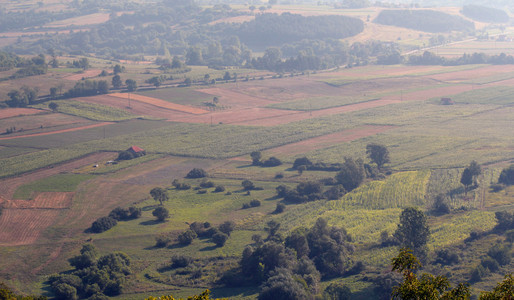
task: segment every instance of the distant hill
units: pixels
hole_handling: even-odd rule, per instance
[[[461,31],[470,31],[474,29],[474,24],[458,16],[450,15],[445,13],[432,10],[384,10],[375,18],[374,23],[407,28],[428,32],[438,32]]]
[[[363,31],[364,27],[362,20],[350,17],[342,16],[311,16],[307,17],[295,14],[287,13],[281,15],[273,14],[261,14],[256,16],[255,20],[242,24],[236,33],[241,41],[251,48],[263,48],[271,46],[277,46],[298,41],[305,39],[323,39],[327,38],[340,39],[353,36]]]
[[[505,23],[509,21],[509,17],[507,13],[500,9],[493,8],[477,5],[465,5],[462,10],[462,14],[474,20],[482,22],[501,23]]]

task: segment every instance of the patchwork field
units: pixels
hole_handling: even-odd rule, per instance
[[[252,244],[253,234],[266,235],[265,225],[270,219],[281,223],[280,233],[285,235],[297,226],[312,226],[318,217],[324,217],[333,225],[345,227],[352,236],[356,250],[353,259],[362,261],[371,272],[383,272],[398,248],[375,246],[383,231],[395,232],[402,208],[414,205],[429,211],[436,192],[453,193],[449,203],[456,210],[450,217],[429,215],[432,236],[428,245],[431,250],[463,243],[472,231],[489,230],[494,226],[494,210],[512,206],[512,191],[492,193],[487,186],[497,180],[500,170],[514,159],[514,134],[508,128],[514,128],[511,79],[512,67],[475,65],[461,67],[366,66],[294,77],[243,81],[199,88],[162,88],[130,94],[122,93],[55,101],[60,107],[56,113],[50,113],[43,102],[38,110],[0,110],[0,128],[14,126],[30,130],[0,137],[0,200],[4,208],[0,220],[3,230],[0,234],[0,278],[18,262],[17,282],[31,292],[41,293],[44,279],[51,274],[68,268],[67,259],[77,254],[82,244],[89,240],[103,253],[120,249],[133,259],[134,275],[121,299],[141,299],[140,295],[160,294],[189,295],[207,287],[204,280],[219,280],[213,262],[222,257],[226,259],[221,269],[236,265],[245,245]],[[368,179],[358,188],[337,200],[324,200],[295,204],[287,203],[285,213],[273,213],[281,199],[277,197],[275,188],[281,184],[294,188],[299,182],[334,177],[337,172],[305,171],[301,174],[290,166],[296,158],[306,156],[314,162],[341,163],[345,157],[362,158],[367,164],[366,147],[370,143],[381,143],[389,149],[391,174],[375,180]],[[193,222],[209,222],[215,226],[232,219],[236,228],[224,247],[217,248],[209,239],[196,239],[190,246],[180,246],[173,240]],[[205,267],[195,288],[175,284],[185,276],[161,267],[174,255],[195,255]],[[126,208],[132,205],[142,208],[142,218],[120,222],[113,228],[101,234],[86,232],[92,222],[119,206]],[[460,173],[471,160],[476,160],[484,169],[478,187],[461,197]],[[156,222],[151,212],[159,205],[148,194],[156,186],[165,188],[170,198],[164,205],[171,213],[171,218],[165,223]],[[135,145],[146,150],[147,156],[113,165],[105,163],[117,157],[117,152]],[[363,284],[357,275],[336,280],[348,284],[358,299],[368,299],[372,283]],[[255,299],[257,291],[214,287],[214,296],[238,299]],[[202,179],[184,179],[192,168],[204,168],[209,174],[208,180],[225,188],[225,192],[214,192],[214,187],[201,188]],[[266,168],[251,165],[250,154],[261,150],[264,159],[274,156],[285,162],[281,166]],[[155,238],[160,234],[169,234],[173,241],[168,247],[155,248]],[[247,193],[240,183],[247,178],[260,188]],[[175,179],[192,185],[190,190],[179,190],[170,185]],[[441,97],[451,97],[455,105],[440,105]],[[261,206],[243,209],[251,200],[259,200]],[[456,270],[465,278],[468,270]],[[21,262],[23,256],[31,256],[30,260]]]

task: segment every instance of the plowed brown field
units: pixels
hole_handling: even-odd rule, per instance
[[[8,118],[23,115],[30,115],[34,114],[41,113],[44,111],[38,109],[24,108],[7,108],[5,109],[0,109],[0,119]]]
[[[12,208],[25,209],[29,208],[48,209],[61,209],[68,208],[71,206],[74,193],[72,192],[39,192],[33,200],[10,200],[3,204],[5,208]]]
[[[136,94],[122,93],[113,93],[108,95],[110,96],[129,100],[129,96],[131,101],[136,101],[145,103],[153,105],[159,107],[171,110],[193,114],[203,114],[208,113],[208,111],[198,108],[177,104],[169,102],[159,99],[140,95]]]
[[[4,209],[0,219],[0,245],[5,246],[25,245],[34,243],[45,229],[52,225],[60,214],[60,210],[50,209]]]
[[[5,137],[0,137],[0,140],[7,140],[20,138],[29,137],[39,136],[55,134],[66,132],[69,132],[82,130],[92,128],[99,127],[107,125],[112,124],[111,122],[104,122],[100,123],[94,124],[83,126],[72,128],[65,129],[47,132],[36,133],[32,134],[21,135]]]

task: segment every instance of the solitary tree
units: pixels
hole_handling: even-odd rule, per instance
[[[56,112],[58,108],[59,105],[58,104],[54,102],[50,102],[48,106],[53,112]]]
[[[260,165],[261,162],[260,161],[262,157],[262,155],[260,151],[255,151],[250,154],[252,160],[252,164],[255,165]]]
[[[158,187],[154,187],[150,192],[150,194],[155,201],[159,201],[160,205],[163,205],[163,202],[169,200],[169,198],[166,192],[163,188]]]
[[[465,168],[461,176],[461,180],[460,181],[465,187],[465,193],[467,196],[467,191],[469,186],[472,185],[473,181],[473,176],[472,172],[469,168]]]
[[[372,143],[373,144],[368,144],[366,147],[366,152],[371,161],[377,164],[377,166],[379,169],[386,163],[390,162],[388,149],[383,145]]]
[[[135,80],[131,79],[127,79],[125,82],[126,85],[129,92],[133,92],[137,90],[137,82]]]
[[[112,81],[112,85],[115,89],[119,89],[121,87],[122,83],[122,81],[120,75],[115,74],[117,75],[113,76]]]
[[[413,250],[420,255],[424,256],[426,250],[426,246],[430,233],[426,216],[421,210],[413,207],[410,207],[403,210],[400,218],[400,222],[394,236],[400,243],[403,246]]]

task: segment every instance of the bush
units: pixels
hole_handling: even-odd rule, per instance
[[[280,166],[282,163],[278,158],[274,157],[270,157],[269,159],[262,162],[261,165],[264,167],[271,167]]]
[[[235,229],[235,223],[232,221],[226,221],[219,226],[219,231],[220,231],[230,236],[231,232]]]
[[[171,262],[171,267],[174,268],[184,268],[190,265],[190,264],[193,260],[192,258],[187,256],[181,255],[176,255],[172,257]]]
[[[116,160],[130,160],[134,158],[136,158],[135,157],[132,152],[128,151],[120,151]]]
[[[285,211],[286,206],[285,205],[281,203],[277,203],[277,204],[276,208],[274,212],[275,214],[279,214]]]
[[[210,188],[214,187],[214,183],[212,181],[208,181],[204,179],[200,184],[200,187],[205,188]]]
[[[447,214],[451,211],[449,206],[446,202],[445,196],[442,194],[440,194],[436,196],[432,209],[435,213],[443,215],[443,214]]]
[[[206,190],[200,189],[202,190],[199,190],[198,189],[197,194],[206,194],[207,192],[207,190]]]
[[[497,261],[489,257],[488,257],[481,260],[481,265],[485,268],[492,272],[494,272],[498,271],[500,266],[499,265]]]
[[[490,187],[491,192],[499,192],[505,188],[506,187],[502,184],[491,184]]]
[[[458,255],[455,253],[447,249],[443,249],[441,250],[437,250],[436,253],[437,257],[434,263],[438,263],[444,265],[450,265],[459,263],[460,260]]]
[[[223,247],[229,236],[223,233],[218,233],[212,236],[212,240],[216,245],[218,247]]]
[[[253,199],[255,200],[250,201],[250,206],[253,207],[258,207],[262,204],[261,203],[259,200]]]
[[[178,190],[187,190],[191,189],[191,185],[187,183],[183,183],[176,179],[172,182],[172,185]]]
[[[242,183],[243,188],[245,191],[249,191],[254,189],[255,187],[252,181],[248,180],[243,180]]]
[[[158,221],[162,222],[169,217],[169,211],[165,207],[159,206],[152,212],[152,215],[156,217]]]
[[[510,243],[514,243],[514,229],[510,230],[509,230],[505,233],[506,239],[506,241]]]
[[[476,283],[474,282],[479,282],[488,274],[487,269],[485,269],[482,265],[478,265],[475,269],[472,270],[471,275],[470,281]]]
[[[511,165],[507,168],[503,169],[499,177],[498,182],[498,183],[506,185],[514,185],[514,164],[512,165]]]
[[[190,171],[186,176],[186,178],[200,178],[207,177],[208,175],[206,171],[200,168],[195,168],[191,170]]]
[[[178,242],[183,245],[190,245],[197,236],[197,234],[193,231],[189,229],[187,230],[178,236]]]
[[[219,192],[224,192],[226,190],[224,186],[223,185],[219,185],[215,188],[214,192],[218,193]]]
[[[242,205],[242,209],[249,209],[251,207],[249,203],[245,203]]]
[[[109,213],[109,217],[110,217],[117,220],[118,221],[122,221],[127,220],[136,219],[140,217],[142,213],[141,208],[131,207],[127,208],[129,209],[124,209],[120,207],[117,207]]]
[[[510,247],[506,246],[502,246],[498,244],[490,248],[487,254],[494,259],[501,265],[505,265],[509,264],[511,260]]]
[[[154,239],[156,239],[156,243],[155,247],[160,247],[160,248],[168,246],[171,242],[171,238],[169,234],[161,234]]]
[[[281,172],[279,172],[275,174],[275,179],[280,179],[284,178],[284,174]]]
[[[301,157],[303,158],[298,158],[294,161],[293,165],[293,169],[298,169],[298,167],[303,166],[304,166],[308,167],[313,165],[313,163],[306,157]]]
[[[105,231],[115,226],[117,223],[116,219],[114,219],[110,217],[102,217],[93,222],[91,227],[91,231],[95,233],[100,233]]]

